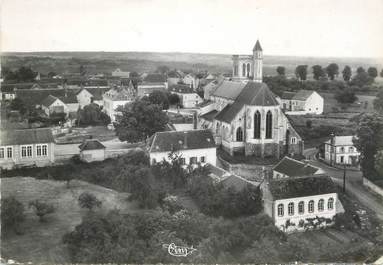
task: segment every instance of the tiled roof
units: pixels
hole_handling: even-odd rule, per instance
[[[353,142],[353,140],[354,136],[335,136],[334,139],[334,145],[337,146],[350,146],[354,145]],[[325,142],[325,143],[329,144],[331,143],[331,139]]]
[[[36,129],[21,129],[9,131],[3,130],[0,133],[0,146],[13,145],[20,145],[40,143],[50,143],[55,142],[51,130],[48,128],[38,128]]]
[[[67,89],[67,91],[64,90],[66,89],[44,89],[32,90],[26,89],[20,90],[22,89],[18,89],[14,92],[16,93],[16,97],[20,98],[23,102],[29,105],[41,105],[43,101],[44,100],[50,95],[51,95],[58,98],[66,96],[65,95],[66,92],[68,95],[73,94],[75,94],[80,90],[76,89]]]
[[[298,100],[303,101],[307,100],[315,91],[311,90],[299,90],[294,96],[292,99],[294,100]]]
[[[166,82],[166,76],[161,74],[160,74],[150,73],[152,74],[148,74],[144,79],[144,82],[153,83],[162,83]]]
[[[212,134],[210,130],[191,130],[189,131],[181,131],[161,132],[157,132],[154,137],[151,145],[150,152],[168,152],[180,150],[195,149],[215,148],[216,147],[214,139]]]
[[[192,88],[188,85],[182,84],[176,84],[169,88],[170,91],[173,92],[186,94],[195,93]]]
[[[279,105],[276,99],[274,94],[270,91],[268,87],[265,83],[261,83],[249,81],[235,100],[233,104],[226,106],[216,117],[216,119],[229,123],[234,119],[238,112],[242,109],[244,105],[263,106],[277,106]]]
[[[181,78],[182,76],[176,71],[172,71],[168,72],[167,76],[169,77],[167,78]]]
[[[213,110],[200,116],[200,118],[210,121],[213,121],[216,116],[218,113],[218,111],[217,110]]]
[[[66,93],[68,94],[62,97],[59,97],[60,100],[66,104],[73,104],[78,103],[78,101],[76,95],[73,93]]]
[[[212,96],[221,97],[233,100],[235,100],[241,92],[243,88],[244,88],[246,84],[245,83],[229,81],[223,81],[216,89],[212,94]]]
[[[54,96],[50,95],[48,95],[41,103],[41,105],[46,106],[44,107],[48,107],[52,105],[58,98]]]
[[[286,156],[272,169],[278,172],[286,175],[290,177],[310,176],[311,175],[315,174],[319,169],[306,163],[290,158]]]
[[[86,139],[80,146],[79,144],[79,148],[81,151],[86,150],[96,150],[103,149],[107,148],[98,140],[96,139]]]
[[[293,97],[295,96],[295,93],[293,92],[288,92],[286,91],[282,93],[281,98],[284,99],[290,100],[294,98]]]
[[[331,178],[328,176],[310,176],[312,177],[296,178],[290,178],[278,180],[271,181],[269,185],[271,194],[275,200],[282,199],[303,197],[319,195],[323,194],[336,193],[337,189]]]
[[[103,96],[103,94],[109,90],[111,89],[109,88],[94,87],[92,88],[86,88],[87,91],[92,94],[94,100],[102,100]]]
[[[222,180],[221,182],[225,188],[233,188],[237,191],[241,191],[246,187],[249,185],[252,185],[245,179],[239,176],[231,174],[232,175],[230,175]]]

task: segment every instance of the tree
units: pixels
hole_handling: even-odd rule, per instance
[[[11,196],[7,197],[1,198],[1,229],[3,232],[9,229],[13,229],[17,231],[19,227],[20,223],[24,222],[25,216],[24,211],[24,207],[22,203],[18,201],[15,197]]]
[[[313,128],[312,127],[312,120],[307,120],[306,123],[306,127],[309,129]]]
[[[382,90],[380,91],[379,92],[374,100],[373,105],[374,105],[374,109],[381,113],[382,115],[383,113],[383,92]]]
[[[309,66],[305,65],[298,65],[295,70],[295,72],[296,76],[299,80],[304,81],[307,79],[307,67]]]
[[[372,84],[373,82],[373,78],[368,75],[369,74],[364,71],[360,71],[352,78],[351,85],[353,85],[361,87]]]
[[[86,125],[84,126],[91,125],[105,125],[110,124],[111,121],[109,116],[105,113],[102,111],[102,107],[95,103],[92,103],[85,106],[84,107],[84,108],[79,110],[78,113],[78,119],[77,121],[79,125]]]
[[[315,66],[312,66],[313,73],[313,77],[315,80],[319,80],[320,77],[324,77],[325,75],[325,73],[322,67],[323,66],[317,65],[313,65]]]
[[[362,67],[358,67],[357,70],[357,74],[365,73],[366,72],[364,68]]]
[[[383,150],[379,150],[375,156],[375,169],[380,177],[383,177]]]
[[[81,76],[85,76],[87,72],[86,67],[84,65],[80,65],[79,70],[79,72]]]
[[[86,192],[84,192],[79,196],[78,201],[79,205],[81,208],[85,208],[89,210],[89,211],[93,210],[94,207],[96,207],[100,208],[102,203],[101,201],[97,199],[97,198],[94,194]]]
[[[34,81],[34,79],[36,76],[36,72],[35,72],[29,67],[21,66],[16,73],[17,77],[17,80],[20,82],[29,82]]]
[[[285,67],[282,66],[278,66],[276,70],[278,74],[278,75],[283,76],[285,75],[285,69],[286,71]]]
[[[378,72],[376,67],[369,67],[367,71],[368,75],[372,78],[374,79],[378,76]]]
[[[16,97],[16,98],[12,100],[9,106],[10,111],[11,110],[14,110],[19,111],[21,115],[27,114],[26,113],[28,109],[26,105],[23,100],[19,99],[21,98]]]
[[[336,63],[332,63],[330,64],[326,67],[326,71],[328,75],[331,80],[334,80],[335,76],[337,76],[339,73],[339,67]]]
[[[165,65],[161,65],[157,67],[156,72],[158,73],[165,74],[170,71],[169,67]]]
[[[35,213],[39,218],[40,223],[45,221],[44,217],[48,214],[50,214],[54,212],[55,210],[53,205],[51,204],[45,203],[38,200],[34,200],[34,201],[29,202],[29,207],[34,209]]]
[[[117,135],[121,141],[136,142],[145,140],[156,132],[164,131],[165,127],[168,122],[168,118],[166,114],[162,110],[160,106],[152,103],[146,100],[136,100],[131,104],[127,104],[123,107],[119,107],[117,111],[121,111],[122,115],[118,115],[114,124]]]
[[[152,91],[154,92],[150,93],[148,98],[151,103],[154,104],[160,105],[162,108],[163,109],[168,109],[169,107],[169,97],[167,94],[167,93],[160,91]]]
[[[347,90],[338,90],[334,96],[336,100],[340,103],[354,103],[357,99],[357,98],[354,92],[349,89],[345,89]]]
[[[371,179],[378,178],[379,176],[375,168],[375,157],[378,151],[383,149],[383,117],[375,113],[373,114],[364,114],[359,117],[358,116],[357,125],[356,137],[353,141],[355,146],[361,154],[361,167],[364,177],[371,178]]]
[[[346,65],[343,70],[342,73],[344,81],[348,82],[349,81],[350,81],[352,74],[352,72],[350,66]]]
[[[180,99],[178,95],[173,93],[172,92],[169,96],[169,104],[172,105],[176,105],[180,104]]]
[[[380,73],[380,77],[383,77],[383,68]]]

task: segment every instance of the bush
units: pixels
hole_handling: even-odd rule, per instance
[[[34,209],[35,213],[39,218],[40,223],[45,221],[44,217],[48,214],[50,214],[54,212],[55,210],[53,205],[47,203],[41,202],[38,200],[34,200],[29,203],[29,207]]]
[[[344,90],[342,91],[337,91],[335,95],[335,99],[340,103],[354,103],[357,99],[354,92],[349,90]]]
[[[78,201],[80,207],[88,209],[90,211],[95,207],[96,207],[100,208],[102,203],[101,201],[96,198],[96,196],[90,193],[86,192],[84,192],[79,196]]]
[[[11,196],[10,197],[6,197],[1,199],[1,227],[2,231],[5,231],[9,229],[14,229],[17,233],[20,223],[24,221],[25,217],[24,211],[24,207],[22,203],[18,201],[15,197]]]

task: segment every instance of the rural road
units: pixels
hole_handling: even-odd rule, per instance
[[[376,213],[379,219],[383,220],[383,200],[363,186],[362,179],[362,172],[358,171],[346,170],[346,193],[353,196],[359,200],[363,205]],[[343,186],[343,169],[334,168],[322,163],[315,158],[317,151],[314,147],[309,149],[304,150],[304,155],[310,160],[310,164],[321,168],[326,171],[329,176],[331,176],[335,183],[339,185],[339,186]]]

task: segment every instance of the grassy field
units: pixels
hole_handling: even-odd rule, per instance
[[[71,181],[70,188],[66,188],[66,183],[64,182],[49,180],[38,180],[28,177],[1,178],[1,194],[3,198],[12,195],[24,204],[26,211],[26,219],[22,226],[24,234],[20,235],[16,235],[12,233],[2,233],[2,239],[1,249],[2,257],[8,259],[13,259],[19,262],[27,262],[32,261],[36,263],[40,262],[59,263],[69,262],[68,255],[61,240],[64,234],[73,230],[75,226],[79,224],[86,210],[81,209],[78,205],[78,198],[81,193],[85,191],[92,193],[103,202],[100,211],[106,211],[114,209],[118,209],[123,213],[140,211],[135,203],[128,201],[129,193],[121,193],[99,186],[76,180]],[[42,224],[27,206],[30,201],[36,199],[52,203],[56,209],[55,213],[47,216],[47,222]]]

